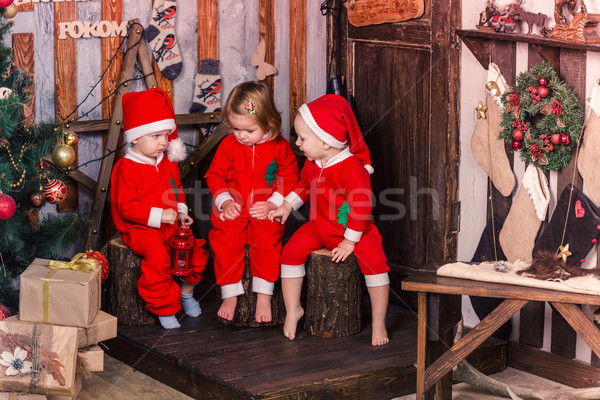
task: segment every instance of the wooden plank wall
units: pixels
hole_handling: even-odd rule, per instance
[[[57,39],[58,35],[54,35],[54,40],[55,52],[54,56],[55,84],[55,116],[59,122],[68,117],[77,105],[77,96],[76,81],[72,78],[77,76],[76,39],[69,37],[62,40]],[[58,24],[61,22],[73,21],[77,19],[76,12],[76,2],[54,3],[54,22],[55,32],[58,32]],[[65,200],[58,204],[57,209],[60,211],[78,209],[78,188],[76,183],[72,182],[67,182],[68,191],[68,195]],[[75,159],[73,164],[77,165],[78,161],[77,154],[77,145],[75,145]],[[78,117],[75,113],[74,118]]]
[[[34,33],[21,33],[12,35],[12,42],[14,62],[15,66],[28,72],[33,79],[33,83],[29,91],[31,96],[31,100],[24,108],[24,124],[29,125],[33,124],[35,117],[35,70],[34,47]]]
[[[289,19],[294,22],[289,24],[289,91],[290,125],[292,125],[297,111],[302,104],[306,102],[306,0],[289,0]]]
[[[265,39],[266,49],[265,61],[270,64],[274,64],[275,38],[274,4],[273,0],[259,0],[259,42]],[[274,88],[274,76],[270,76],[266,78],[266,80],[272,91]]]

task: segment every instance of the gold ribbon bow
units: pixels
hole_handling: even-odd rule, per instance
[[[98,284],[98,304],[100,304],[101,290],[101,283],[100,268],[97,260],[93,259],[83,258],[87,255],[84,253],[78,253],[68,263],[54,260],[49,260],[48,267],[51,271],[46,274],[43,280],[43,323],[49,323],[49,302],[50,278],[59,270],[71,270],[87,272],[92,271],[96,273]]]

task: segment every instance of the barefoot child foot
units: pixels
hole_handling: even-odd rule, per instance
[[[372,345],[377,346],[385,344],[389,342],[387,331],[385,327],[384,321],[377,323],[373,320],[372,333]]]
[[[303,317],[304,313],[303,308],[299,306],[296,310],[287,311],[283,328],[284,337],[285,336],[291,340],[295,339],[298,321]]]
[[[372,287],[367,287],[371,301],[372,321],[372,345],[377,346],[385,344],[389,342],[389,340],[385,324],[385,319],[387,310],[389,294],[389,285],[385,285]]]
[[[237,296],[232,296],[234,297],[225,298],[222,303],[217,313],[218,316],[224,319],[231,321],[233,318],[235,313],[235,309],[237,304]]]
[[[271,303],[271,297],[272,296],[260,293],[257,293],[257,300],[255,316],[256,321],[260,323],[265,322],[269,322],[272,320]]]

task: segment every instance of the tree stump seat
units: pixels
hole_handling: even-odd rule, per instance
[[[351,336],[359,333],[361,328],[361,312],[362,286],[361,273],[354,255],[350,255],[345,261],[338,263],[333,262],[331,258],[331,251],[324,249],[312,252],[307,263],[306,270],[307,293],[304,328],[310,335],[328,338]]]
[[[111,270],[106,282],[106,288],[107,292],[106,303],[107,312],[117,317],[119,324],[139,326],[140,325],[150,325],[158,322],[157,317],[147,309],[145,301],[140,296],[138,292],[137,283],[141,274],[141,257],[133,252],[123,241],[119,235],[118,237],[110,240],[107,247],[107,257]]]
[[[248,250],[246,248],[244,273],[242,279],[242,284],[244,288],[244,294],[238,296],[236,308],[234,317],[231,321],[218,317],[221,322],[228,326],[245,327],[274,326],[283,324],[285,317],[285,310],[280,279],[275,284],[274,291],[271,302],[272,321],[260,323],[255,320],[255,314],[257,298],[257,294],[252,291],[252,278],[249,260]]]

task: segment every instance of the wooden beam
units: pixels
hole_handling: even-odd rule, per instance
[[[198,125],[212,123],[217,123],[221,122],[221,112],[213,112],[211,113],[185,114],[177,114],[176,119],[177,125]],[[109,129],[110,119],[103,119],[101,120],[96,120],[78,121],[70,123],[70,129],[79,134],[87,132],[101,131]]]
[[[58,121],[65,119],[63,118],[73,119],[77,117],[76,113],[77,101],[77,90],[76,79],[72,78],[77,76],[76,39],[69,37],[59,40],[58,35],[54,34],[54,43],[55,55],[54,60],[55,82],[55,114]],[[76,2],[63,2],[54,4],[54,26],[55,32],[58,32],[58,24],[61,22],[68,22],[77,20],[76,11]],[[67,183],[68,195],[66,199],[57,205],[57,209],[60,211],[78,209],[78,189],[75,183]],[[77,147],[75,144],[75,159],[73,164],[77,166]],[[74,111],[73,115],[69,115]]]
[[[273,0],[259,0],[259,42],[265,39],[266,47],[265,61],[270,64],[274,65],[274,44],[275,38],[274,15],[274,4]],[[273,92],[274,86],[274,76],[268,76],[265,80]]]
[[[198,0],[198,16],[197,20],[198,50],[198,61],[205,58],[219,59],[218,44],[218,0]]]
[[[302,104],[306,102],[306,0],[289,0],[289,19],[294,22],[289,24],[289,79],[290,99],[289,103],[290,111],[290,125],[292,125],[298,109]]]
[[[115,53],[123,39],[120,35],[113,37],[109,37],[101,38],[101,71],[105,71],[108,66],[108,69],[102,80],[101,91],[102,99],[113,93],[117,85],[122,64],[122,56],[119,54],[113,59],[111,64],[111,59]],[[102,0],[101,5],[101,20],[108,21],[116,21],[119,25],[122,21],[123,7],[122,0]],[[102,103],[102,118],[110,118],[116,96],[112,96]]]
[[[15,66],[28,72],[34,83],[26,90],[30,96],[30,101],[24,105],[24,117],[23,124],[28,126],[33,124],[35,120],[35,85],[34,34],[32,33],[16,33],[12,35],[13,61]]]
[[[18,5],[18,12],[34,11],[34,3],[26,3],[24,4]]]

